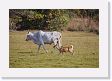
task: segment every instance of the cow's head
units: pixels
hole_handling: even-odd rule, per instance
[[[26,41],[31,40],[31,32],[28,32],[25,39]]]

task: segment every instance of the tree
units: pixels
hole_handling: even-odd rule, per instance
[[[15,30],[20,30],[35,29],[49,30],[53,31],[51,30],[62,30],[66,28],[68,23],[74,18],[81,18],[83,21],[84,23],[84,20],[86,17],[88,20],[88,25],[85,24],[85,22],[84,24],[83,22],[85,29],[81,29],[83,28],[81,26],[77,26],[77,29],[79,29],[79,31],[84,31],[86,30],[93,31],[96,29],[92,29],[92,26],[91,21],[99,22],[99,10],[97,9],[10,9],[9,12],[9,18],[10,16],[9,21],[10,21],[9,25],[9,28]]]

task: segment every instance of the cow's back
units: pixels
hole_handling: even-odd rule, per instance
[[[61,34],[61,33],[56,31],[50,32],[44,32],[40,30],[34,33],[34,37],[36,41],[37,44],[50,44],[54,43],[54,41],[58,39],[59,41],[59,45],[61,45],[61,40],[60,42],[61,38],[60,40]]]

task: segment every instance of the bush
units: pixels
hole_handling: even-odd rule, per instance
[[[66,29],[70,31],[83,31],[94,32],[98,32],[99,30],[98,31],[99,27],[98,29],[99,23],[99,10],[97,9],[10,9],[9,12],[9,29],[12,30],[24,30],[31,29],[48,30],[52,30],[50,31],[59,30],[66,30]]]

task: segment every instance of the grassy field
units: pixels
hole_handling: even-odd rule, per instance
[[[71,32],[65,31],[67,32],[62,32],[62,37],[63,45],[69,44],[73,44],[74,46],[74,51],[75,51],[74,55],[72,55],[68,53],[64,53],[63,55],[59,54],[59,52],[58,50],[53,48],[53,45],[46,45],[46,47],[48,51],[47,55],[43,49],[43,48],[40,49],[40,53],[38,55],[37,50],[37,46],[30,41],[25,41],[25,39],[26,31],[13,31],[15,32],[10,32],[10,37],[9,42],[10,40],[9,47],[10,52],[9,55],[9,67],[12,68],[98,68],[99,66],[99,36],[95,34],[91,33],[83,32]]]

